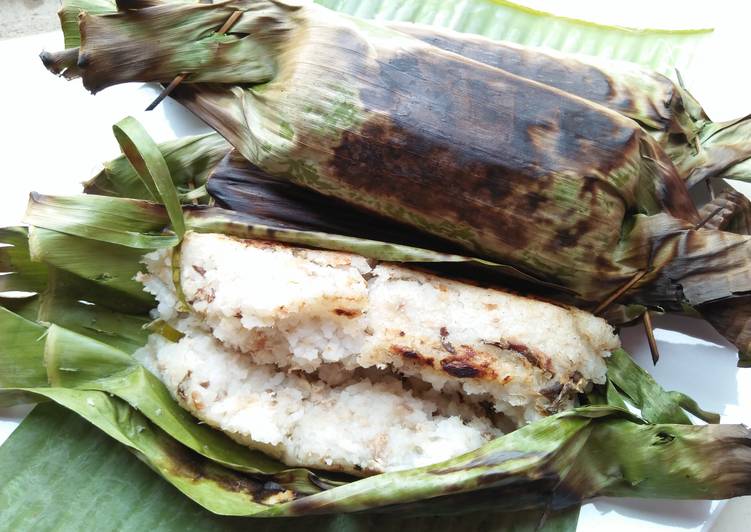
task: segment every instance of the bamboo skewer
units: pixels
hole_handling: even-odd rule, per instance
[[[188,77],[189,73],[181,73],[174,78],[160,93],[151,103],[146,109],[146,111],[150,111],[154,109],[181,83]],[[240,18],[244,12],[239,10],[235,10],[220,28],[217,32],[219,34],[224,34],[228,32]]]
[[[642,317],[646,335],[652,359],[654,365],[656,365],[660,357],[659,352],[654,334],[652,322],[651,317],[649,310],[648,310],[643,313]]]
[[[616,301],[630,289],[651,270],[640,270],[631,278],[603,301],[593,310],[593,314],[598,315],[602,313],[606,308]],[[652,322],[649,310],[647,310],[642,314],[642,319],[653,362],[656,366],[660,356],[653,330]],[[722,210],[722,205],[714,210],[702,220],[694,226],[694,230],[700,229]],[[664,265],[651,271],[653,273],[657,273]]]

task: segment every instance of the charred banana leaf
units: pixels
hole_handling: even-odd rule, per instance
[[[420,9],[409,13],[409,5],[395,12],[387,6],[362,6],[346,2],[319,0],[321,4],[341,12],[376,19],[391,28],[440,48],[562,90],[609,108],[637,121],[657,140],[673,161],[689,188],[705,179],[718,176],[721,172],[741,180],[751,180],[750,158],[751,154],[751,122],[748,117],[721,123],[713,123],[698,103],[686,89],[656,71],[631,63],[585,55],[578,55],[495,40],[478,35],[453,31],[432,25],[423,25],[406,22],[385,22],[391,19],[418,21],[425,19],[431,9]],[[78,13],[83,10],[93,14],[113,12],[117,9],[114,0],[66,0],[60,13],[68,50],[55,54],[42,54],[50,71],[72,78],[80,76],[77,47],[80,43],[77,22]],[[171,3],[196,3],[197,0],[143,0],[120,5],[132,9]],[[460,26],[471,32],[480,31],[476,26],[466,23]],[[508,6],[498,6],[498,11],[514,9]],[[537,24],[541,24],[545,14],[539,13]],[[662,38],[677,36],[668,32]],[[623,30],[611,28],[614,33]]]
[[[435,46],[553,87],[602,105],[636,121],[656,139],[673,161],[689,188],[705,179],[718,176],[722,173],[734,172],[734,167],[751,157],[751,117],[720,123],[713,123],[690,93],[663,75],[630,63],[601,60],[592,57],[558,53],[549,50],[537,49],[428,26],[405,23],[390,23],[389,27]],[[741,179],[751,179],[751,176],[737,175]],[[739,165],[734,173],[742,173]]]
[[[81,47],[77,65],[86,87],[94,91],[128,80],[168,82],[181,72],[190,74],[173,95],[220,132],[247,160],[265,172],[453,242],[473,255],[510,265],[536,278],[574,291],[580,304],[595,304],[641,272],[648,272],[625,302],[670,309],[698,308],[708,303],[726,305],[751,288],[749,236],[704,229],[678,170],[656,140],[629,118],[568,93],[437,48],[405,34],[331,12],[318,6],[266,0],[239,0],[212,5],[166,5],[126,10],[104,16],[83,14],[80,19]],[[236,10],[242,13],[228,36],[212,33]],[[749,337],[730,337],[741,350],[747,350]]]
[[[243,450],[221,434],[197,423],[177,406],[161,384],[130,357],[131,348],[113,343],[112,339],[142,332],[140,322],[115,320],[101,321],[97,332],[84,328],[78,333],[58,324],[78,299],[95,299],[109,287],[89,284],[96,271],[109,271],[114,264],[135,272],[141,254],[156,244],[150,233],[158,224],[167,224],[167,211],[144,201],[81,196],[74,199],[47,198],[44,206],[34,197],[28,217],[48,227],[34,227],[27,245],[22,230],[7,230],[14,257],[30,251],[49,268],[70,267],[70,260],[60,262],[61,249],[71,251],[70,242],[79,241],[76,264],[88,266],[67,272],[80,280],[71,285],[70,299],[65,301],[41,323],[0,309],[0,332],[14,340],[0,345],[0,366],[14,370],[0,373],[0,401],[6,404],[21,400],[51,400],[80,415],[132,450],[174,486],[214,513],[226,515],[285,516],[358,511],[398,512],[402,515],[530,508],[564,508],[599,495],[689,498],[723,498],[749,493],[749,434],[746,428],[732,425],[689,426],[681,407],[704,416],[688,398],[661,390],[633,365],[623,351],[614,353],[608,371],[611,387],[606,401],[632,402],[650,424],[618,407],[593,405],[556,415],[501,437],[472,453],[432,466],[362,479],[332,477],[305,469],[290,469],[258,453]],[[223,217],[217,210],[199,207],[186,210],[186,226],[254,235],[263,230],[237,215]],[[337,237],[311,234],[307,237],[329,248],[343,244]],[[299,232],[265,230],[266,238],[304,238]],[[122,252],[102,254],[102,245]],[[15,259],[7,264],[26,268],[23,262]],[[58,216],[36,217],[41,210]],[[350,238],[347,246],[365,245]],[[392,253],[385,244],[378,253]],[[116,309],[119,300],[107,301]],[[39,283],[36,289],[50,292]]]

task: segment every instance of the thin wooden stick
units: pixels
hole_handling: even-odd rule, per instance
[[[647,270],[640,270],[629,280],[627,282],[617,289],[607,298],[602,302],[593,310],[593,314],[598,315],[619,298],[639,281],[643,277],[647,274]]]
[[[146,109],[146,111],[151,111],[159,105],[188,75],[187,73],[182,73],[175,77],[160,93],[151,103]]]
[[[695,226],[694,229],[697,230],[701,228],[705,225],[724,208],[723,206],[719,206]]]
[[[623,295],[648,273],[648,270],[640,270],[634,274],[634,276],[617,289],[593,310],[593,314],[598,315]],[[713,211],[702,220],[694,226],[694,230],[699,230],[723,209],[722,205]],[[656,273],[666,265],[666,263],[651,272]]]
[[[159,94],[146,109],[146,111],[150,111],[157,107],[175,88],[187,78],[188,73],[181,73],[174,78]],[[244,12],[239,10],[235,10],[220,28],[217,32],[219,34],[224,34],[228,32],[236,22],[237,22]]]
[[[219,34],[224,34],[231,29],[241,16],[244,12],[239,10],[235,10],[230,16],[227,20],[218,31]]]
[[[658,348],[654,334],[652,322],[651,317],[649,310],[648,310],[643,313],[642,318],[645,332],[649,346],[652,359],[654,365],[656,365],[660,357]]]
[[[593,314],[598,315],[623,295],[648,273],[648,270],[640,270],[629,280],[616,290],[593,310]],[[656,365],[660,357],[656,340],[654,336],[653,326],[649,310],[646,310],[642,315],[642,320],[652,359],[654,365]],[[722,205],[713,211],[702,220],[694,226],[694,230],[700,229],[722,210]],[[651,272],[655,273],[667,264],[666,263]]]
[[[711,183],[711,179],[707,178],[705,181],[709,193],[710,199],[710,200],[714,200],[715,198],[715,194],[714,189]]]

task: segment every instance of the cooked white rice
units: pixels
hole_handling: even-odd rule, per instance
[[[605,358],[619,343],[607,322],[582,311],[457,282],[390,264],[374,264],[359,256],[209,234],[188,233],[182,245],[180,280],[192,317],[187,320],[175,310],[177,300],[171,278],[170,253],[163,250],[146,256],[147,273],[138,277],[160,302],[156,313],[188,335],[175,345],[155,336],[140,354],[184,406],[208,423],[225,431],[237,440],[264,449],[288,463],[354,471],[386,471],[433,462],[471,450],[499,433],[478,403],[487,403],[519,426],[572,404],[573,391],[581,391],[591,382],[605,382]],[[428,384],[407,385],[395,375]]]
[[[359,473],[370,473],[415,467],[450,458],[478,447],[501,433],[488,419],[455,401],[436,393],[422,397],[407,389],[397,377],[379,374],[377,381],[351,376],[333,387],[317,374],[315,379],[301,372],[284,372],[272,365],[258,365],[245,355],[228,350],[209,334],[197,328],[182,326],[187,335],[175,344],[153,334],[146,348],[139,351],[138,356],[165,384],[182,406],[207,423],[222,430],[239,442],[264,451],[290,465],[301,465]]]

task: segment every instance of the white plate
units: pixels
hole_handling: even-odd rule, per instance
[[[36,57],[42,49],[57,50],[63,41],[61,35],[56,32],[0,42],[0,56],[3,60],[4,82],[0,91],[0,144],[2,148],[3,184],[0,200],[0,226],[20,223],[29,191],[62,194],[79,192],[79,182],[91,177],[104,161],[119,154],[110,125],[129,114],[140,120],[157,141],[206,131],[205,126],[169,98],[152,113],[142,111],[157,93],[155,87],[133,84],[110,88],[92,98],[77,82],[69,82],[49,75]],[[751,369],[736,369],[736,351],[705,323],[687,318],[655,318],[656,334],[662,358],[656,367],[652,367],[647,346],[640,328],[623,330],[624,345],[640,364],[649,370],[665,388],[682,391],[694,397],[704,408],[722,413],[723,422],[751,424]],[[709,530],[720,515],[724,502],[603,499],[583,506],[579,531],[623,530],[658,531]],[[715,120],[731,119],[751,112],[750,89],[749,72],[742,59],[732,54],[724,33],[719,31],[696,60],[697,68],[683,74],[689,86]],[[6,438],[29,410],[22,408],[0,410],[0,443]],[[728,60],[723,69],[721,58]]]

